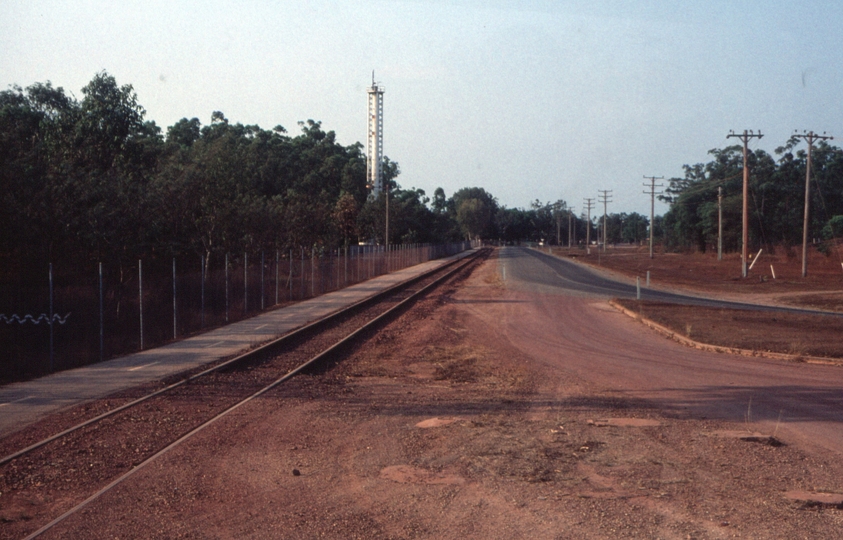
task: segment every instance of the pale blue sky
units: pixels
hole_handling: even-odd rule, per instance
[[[649,212],[649,197],[643,194],[643,175],[682,176],[682,164],[708,161],[707,150],[727,145],[728,130],[760,129],[765,136],[752,146],[772,152],[797,128],[843,136],[843,2],[835,1],[520,1],[228,1],[0,0],[0,88],[49,81],[77,95],[98,71],[107,70],[122,84],[132,84],[149,118],[165,129],[183,117],[197,117],[205,124],[217,109],[232,121],[272,128],[280,123],[295,135],[298,120],[318,119],[345,144],[366,140],[366,92],[373,70],[385,89],[385,154],[400,164],[402,187],[444,188],[448,196],[461,187],[482,186],[508,207],[527,207],[532,200],[567,200],[579,213],[585,197],[596,197],[599,189],[614,190],[609,212]],[[657,202],[659,215],[667,207]]]

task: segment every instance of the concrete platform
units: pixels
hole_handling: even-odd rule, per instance
[[[472,254],[471,250],[452,257],[432,261],[374,278],[347,288],[275,310],[173,343],[89,366],[57,373],[35,380],[0,387],[0,436],[14,432],[50,413],[144,383],[152,381],[246,351],[253,346],[270,340],[410,279],[448,262]]]

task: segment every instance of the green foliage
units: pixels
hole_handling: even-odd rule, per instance
[[[207,255],[217,252],[323,245],[333,247],[356,240],[354,226],[358,210],[366,200],[365,161],[359,142],[346,148],[338,144],[334,133],[312,120],[300,123],[301,134],[291,137],[281,125],[269,130],[231,122],[218,110],[204,127],[197,118],[184,118],[166,130],[166,140],[156,124],[144,121],[144,111],[130,85],[118,85],[113,76],[102,72],[83,88],[81,102],[48,83],[37,83],[24,90],[17,86],[0,93],[0,224],[5,232],[0,240],[0,256],[40,267],[47,261],[83,262],[97,260],[130,262],[138,258],[191,251]],[[386,171],[394,178],[400,170],[392,161]]]
[[[83,88],[81,101],[46,82],[0,92],[0,228],[0,261],[14,260],[22,273],[26,267],[43,268],[44,262],[87,263],[98,261],[126,266],[141,258],[196,253],[210,260],[212,254],[275,249],[331,249],[359,241],[385,242],[386,196],[372,197],[366,187],[366,160],[361,143],[343,146],[317,120],[300,121],[298,134],[290,135],[281,125],[268,130],[231,121],[220,111],[213,111],[206,126],[197,118],[183,118],[165,130],[144,119],[145,113],[131,85],[119,85],[114,77],[102,71]],[[470,238],[540,241],[567,243],[569,217],[581,242],[585,235],[585,220],[571,216],[566,202],[536,202],[528,209],[502,208],[494,196],[481,187],[460,188],[450,197],[439,187],[430,198],[422,189],[404,189],[395,181],[401,172],[398,164],[384,157],[383,170],[390,203],[390,243],[433,243]],[[637,239],[646,225],[637,214],[610,218],[609,238]],[[675,198],[685,200],[684,186],[676,185]]]
[[[835,239],[843,237],[843,215],[836,215],[829,220],[823,228],[822,233],[822,237],[826,240]]]
[[[473,187],[458,190],[452,197],[450,206],[460,227],[461,232],[465,238],[488,238],[492,236],[494,231],[494,215],[498,209],[497,200],[482,188]]]
[[[743,181],[742,146],[710,150],[714,159],[708,164],[685,165],[685,177],[671,179],[663,199],[672,205],[664,217],[668,247],[675,249],[695,248],[703,251],[717,244],[717,187],[722,187],[723,237],[724,250],[739,250],[742,227],[742,187]],[[802,236],[807,155],[805,150],[794,151],[800,140],[793,137],[775,152],[781,156],[777,161],[760,149],[749,154],[749,248],[754,249],[776,245],[790,246],[801,243]],[[832,217],[843,212],[843,151],[822,141],[812,151],[812,166],[809,237],[817,238]]]

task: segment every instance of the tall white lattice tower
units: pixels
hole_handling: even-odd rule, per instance
[[[382,182],[383,176],[382,172],[383,152],[383,100],[384,88],[375,82],[373,73],[372,86],[367,89],[368,97],[368,133],[367,156],[367,185],[376,196],[380,193],[383,187]]]

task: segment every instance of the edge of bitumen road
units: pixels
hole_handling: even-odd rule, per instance
[[[608,304],[622,313],[652,329],[668,338],[681,344],[695,349],[724,354],[730,354],[751,357],[759,357],[780,360],[797,363],[804,363],[843,366],[843,359],[839,359],[781,353],[766,351],[736,348],[716,345],[695,341],[680,334],[619,304],[611,299]]]
[[[839,311],[811,308],[804,308],[779,301],[775,297],[769,298],[760,298],[756,296],[743,298],[718,291],[714,291],[690,287],[667,285],[652,280],[649,286],[644,285],[644,276],[633,276],[588,262],[580,260],[576,256],[570,257],[546,251],[533,247],[528,247],[545,255],[562,259],[589,269],[602,276],[622,283],[636,284],[636,277],[641,279],[641,289],[668,293],[699,298],[744,303],[774,308],[793,309],[804,309],[821,314],[841,315]]]
[[[404,283],[427,271],[473,254],[479,248],[474,248],[449,257],[433,260],[364,281],[348,287],[264,313],[168,344],[82,367],[59,372],[32,380],[0,386],[0,437],[13,433],[49,414],[143,384],[159,380],[234,356],[289,333],[305,325],[328,316],[346,307],[369,298],[390,287]]]

